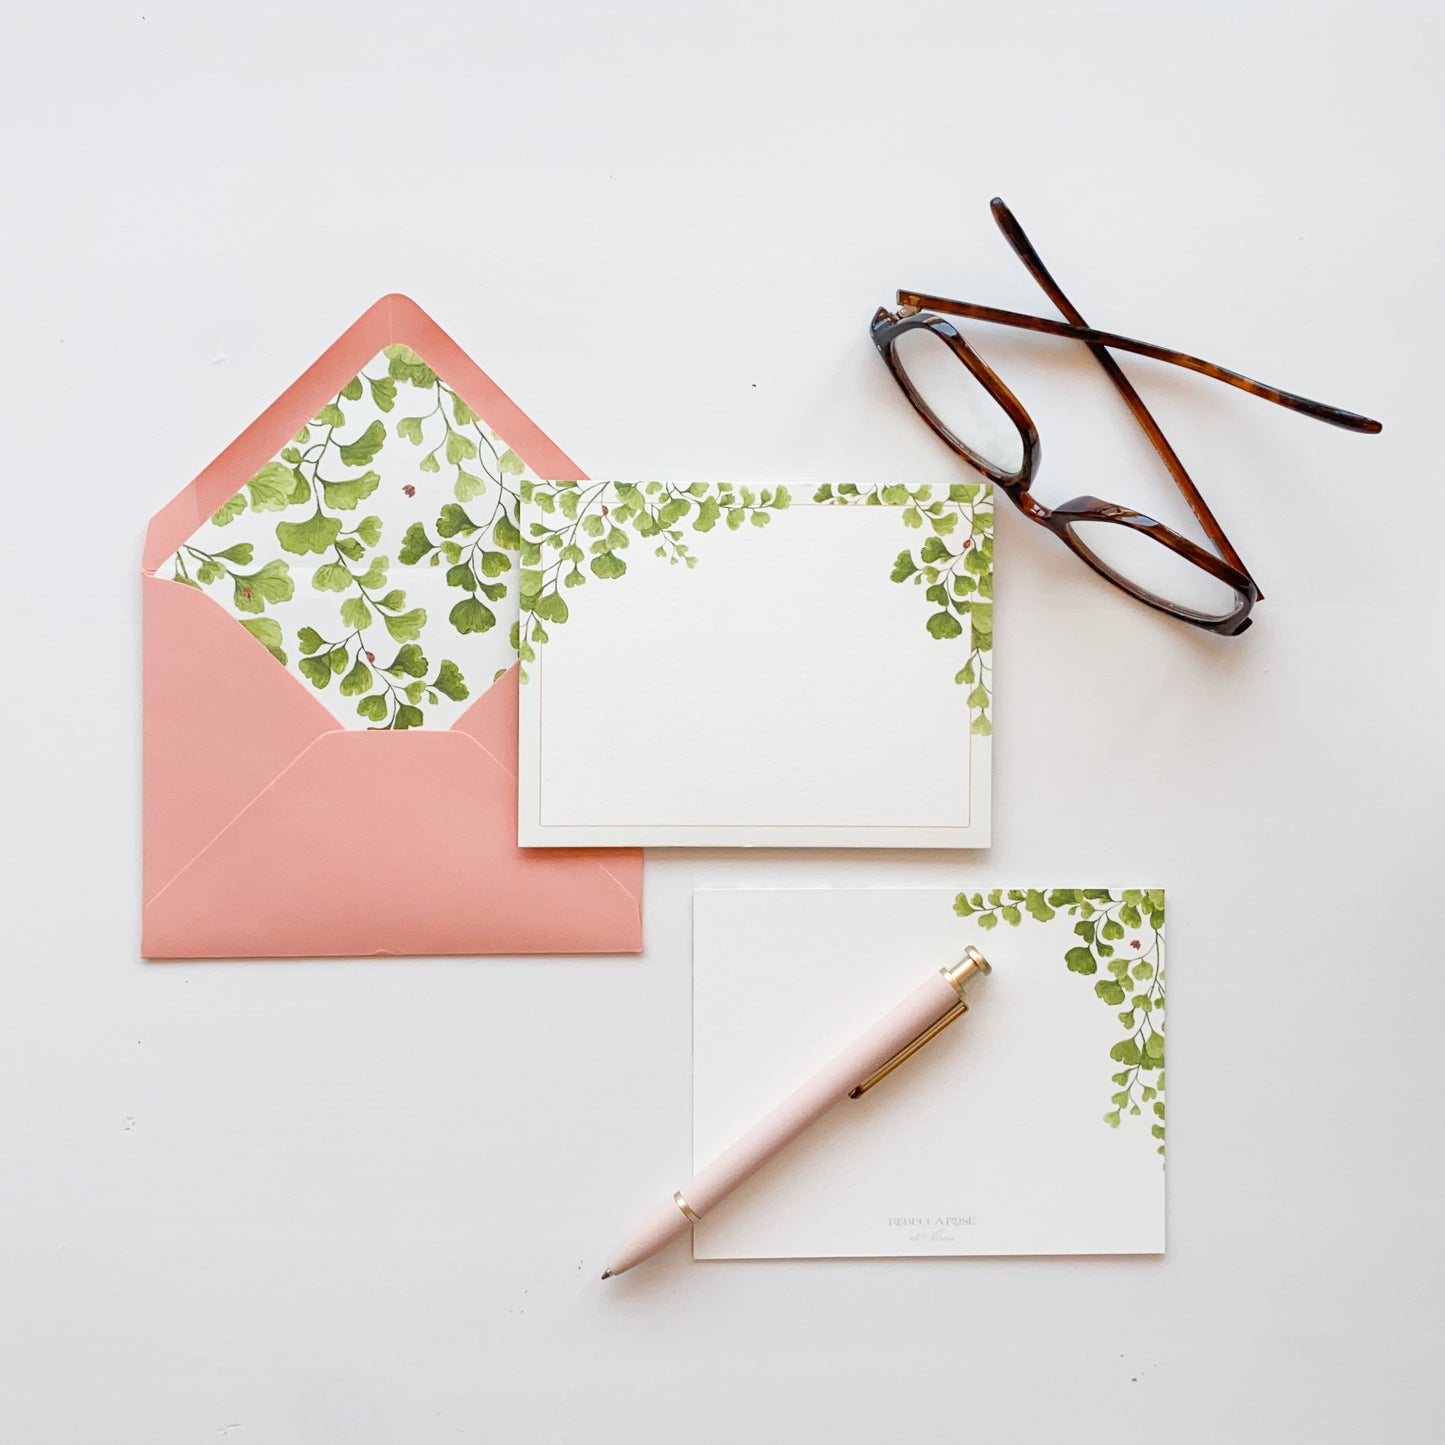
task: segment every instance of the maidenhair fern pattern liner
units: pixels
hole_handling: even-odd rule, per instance
[[[416,352],[393,344],[375,357],[173,555],[172,578],[209,591],[278,659],[305,679],[344,724],[355,727],[446,726],[515,659],[515,647],[495,608],[516,610],[517,509],[520,483],[529,476],[524,462]],[[447,569],[404,567],[406,528],[423,515],[435,517],[437,491],[474,506],[485,525],[490,546],[450,543],[434,560],[450,559]]]
[[[1115,1010],[1123,1033],[1108,1052],[1110,1061],[1122,1067],[1110,1075],[1114,1090],[1102,1122],[1116,1129],[1126,1117],[1147,1121],[1161,1157],[1165,1152],[1165,890],[1031,889],[957,893],[953,910],[986,931],[996,928],[1000,921],[1013,928],[1023,927],[1025,915],[1037,923],[1050,922],[1062,911],[1076,920],[1072,931],[1078,941],[1065,952],[1063,961],[1069,972],[1094,978],[1093,991],[1103,1004]]]

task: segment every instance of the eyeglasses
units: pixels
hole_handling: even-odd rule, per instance
[[[1027,518],[1047,528],[1101,576],[1142,602],[1192,625],[1224,635],[1237,635],[1251,625],[1251,610],[1262,593],[1111,350],[1125,351],[1184,367],[1324,422],[1355,432],[1380,433],[1381,423],[1262,384],[1193,356],[1089,327],[1054,280],[1008,207],[997,197],[990,203],[994,218],[1015,253],[1067,321],[1063,322],[901,290],[896,314],[880,308],[871,322],[872,338],[892,374],[916,410],[958,455],[1002,489]],[[1217,552],[1217,556],[1165,525],[1134,510],[1086,494],[1051,509],[1032,498],[1029,490],[1041,462],[1037,429],[1016,397],[948,321],[936,312],[1077,340],[1086,344],[1131,409]]]

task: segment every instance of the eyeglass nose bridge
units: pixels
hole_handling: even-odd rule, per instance
[[[1068,519],[1085,516],[1101,520],[1117,520],[1126,521],[1132,518],[1138,518],[1147,525],[1159,525],[1156,520],[1130,509],[1104,500],[1090,494],[1082,494],[1060,504],[1053,509],[1053,514]]]

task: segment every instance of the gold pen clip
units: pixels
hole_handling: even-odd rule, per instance
[[[916,1053],[951,1024],[969,1010],[964,995],[965,987],[976,978],[991,973],[991,966],[981,953],[971,945],[965,948],[965,957],[955,964],[939,970],[959,996],[959,1001],[853,1089],[848,1096],[854,1099],[859,1098]]]

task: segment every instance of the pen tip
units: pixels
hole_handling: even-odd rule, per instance
[[[600,1277],[603,1281],[612,1277],[612,1272],[610,1269],[603,1272]]]

